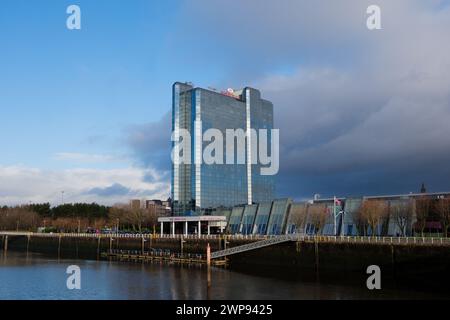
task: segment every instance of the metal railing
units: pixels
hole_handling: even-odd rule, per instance
[[[57,238],[61,237],[84,238],[132,238],[139,239],[143,238],[148,239],[150,238],[155,239],[204,239],[218,240],[222,239],[229,240],[249,240],[254,242],[243,246],[252,245],[259,242],[273,244],[288,241],[282,239],[289,239],[289,241],[336,242],[345,243],[365,243],[388,244],[420,244],[443,245],[450,245],[450,238],[436,237],[384,237],[378,236],[374,237],[362,236],[333,236],[311,235],[294,234],[286,235],[197,235],[193,234],[187,235],[178,234],[174,235],[146,234],[138,234],[110,233],[106,234],[86,233],[39,233],[27,232],[5,231],[0,231],[0,236],[21,236],[44,237],[52,237]]]
[[[291,235],[281,235],[283,236],[278,236],[255,242],[239,246],[233,247],[228,249],[217,251],[211,253],[211,259],[214,259],[231,255],[244,252],[261,248],[290,241],[298,241],[301,236]]]
[[[450,238],[424,237],[395,237],[383,236],[385,237],[377,236],[373,237],[367,236],[303,236],[302,240],[307,241],[330,242],[358,243],[387,244],[420,244],[443,245],[450,245]]]
[[[273,237],[275,236],[247,235],[211,235],[203,234],[199,235],[191,234],[186,235],[182,234],[177,234],[173,235],[167,234],[142,234],[120,233],[50,233],[41,233],[27,232],[5,231],[0,231],[0,236],[4,235],[15,236],[22,236],[45,237],[56,237],[91,238],[140,238],[167,239],[206,239],[217,240],[227,238],[225,239],[242,240],[252,240],[256,241]]]

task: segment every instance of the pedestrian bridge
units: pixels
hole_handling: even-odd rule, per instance
[[[258,241],[243,245],[234,247],[228,249],[217,251],[211,253],[211,259],[215,259],[231,255],[249,251],[278,244],[286,242],[295,241],[300,240],[301,236],[299,235],[282,235],[280,236],[272,237],[264,240]]]
[[[211,253],[211,259],[215,259],[232,255],[245,252],[286,242],[295,241],[325,243],[341,243],[363,244],[386,245],[395,245],[412,246],[416,245],[439,246],[445,246],[450,247],[450,238],[416,237],[380,237],[358,236],[323,236],[319,235],[315,236],[311,235],[295,234],[291,234],[289,235],[285,235],[275,236],[243,245],[234,247],[228,249],[217,251]]]

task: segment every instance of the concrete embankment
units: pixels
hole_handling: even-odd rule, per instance
[[[450,293],[450,247],[437,245],[342,243],[318,243],[303,241],[285,243],[248,252],[230,257],[230,267],[237,270],[253,272],[255,270],[266,276],[275,275],[293,279],[297,278],[308,281],[320,280],[329,283],[344,283],[365,286],[368,277],[367,270],[368,266],[375,265],[380,267],[383,287],[393,287],[398,286],[439,291]]]
[[[215,239],[197,238],[176,239],[170,238],[148,237],[144,239],[137,237],[132,237],[128,238],[122,237],[60,237],[56,236],[52,237],[32,236],[8,236],[8,250],[12,250],[16,251],[40,253],[58,256],[62,258],[97,259],[102,252],[106,252],[110,249],[123,250],[149,251],[155,249],[169,250],[175,253],[200,253],[205,254],[207,245],[210,245],[211,251],[215,251],[224,249],[224,239],[219,238]],[[228,239],[226,246],[230,247],[242,245],[250,242],[253,240],[239,239]],[[0,245],[3,250],[5,243],[5,236],[0,237]]]

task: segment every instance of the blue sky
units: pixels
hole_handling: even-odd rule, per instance
[[[2,161],[7,164],[21,163],[51,168],[68,164],[52,161],[51,155],[60,152],[102,153],[120,149],[118,141],[121,128],[130,123],[137,123],[159,117],[169,104],[170,85],[174,76],[171,71],[162,67],[165,57],[160,49],[165,40],[176,11],[170,9],[176,4],[168,1],[152,5],[147,1],[136,1],[131,7],[120,1],[85,1],[77,2],[82,9],[82,31],[69,31],[65,26],[66,15],[65,10],[71,1],[8,1],[3,3],[0,15],[2,50],[0,86],[2,90],[2,118],[9,120],[3,128],[7,134],[2,134],[1,144],[8,151]]]
[[[3,0],[0,7],[0,147],[0,203],[11,204],[33,201],[48,201],[57,204],[60,190],[66,190],[68,201],[97,201],[108,204],[134,197],[165,197],[169,196],[168,161],[170,122],[171,86],[174,81],[193,81],[197,86],[221,88],[251,86],[259,88],[264,98],[272,100],[275,106],[275,124],[281,131],[281,169],[279,177],[279,195],[303,199],[318,193],[325,195],[371,194],[415,191],[423,180],[436,191],[448,188],[448,140],[445,122],[449,119],[449,77],[441,70],[449,70],[448,41],[450,21],[448,1],[377,1],[382,8],[383,30],[370,33],[365,26],[365,10],[371,1],[326,1],[321,6],[305,1],[221,1],[181,0],[159,1],[137,0],[125,1]],[[82,30],[66,29],[66,8],[72,4],[80,5],[82,15]]]

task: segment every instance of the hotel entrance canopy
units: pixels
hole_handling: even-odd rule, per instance
[[[158,218],[158,221],[161,225],[161,235],[165,234],[164,233],[164,224],[169,223],[170,229],[170,234],[175,235],[178,227],[181,225],[183,234],[188,235],[188,233],[202,235],[202,228],[205,229],[204,235],[205,234],[211,235],[211,228],[221,233],[225,230],[227,223],[225,216],[174,216],[172,217],[162,217]]]

